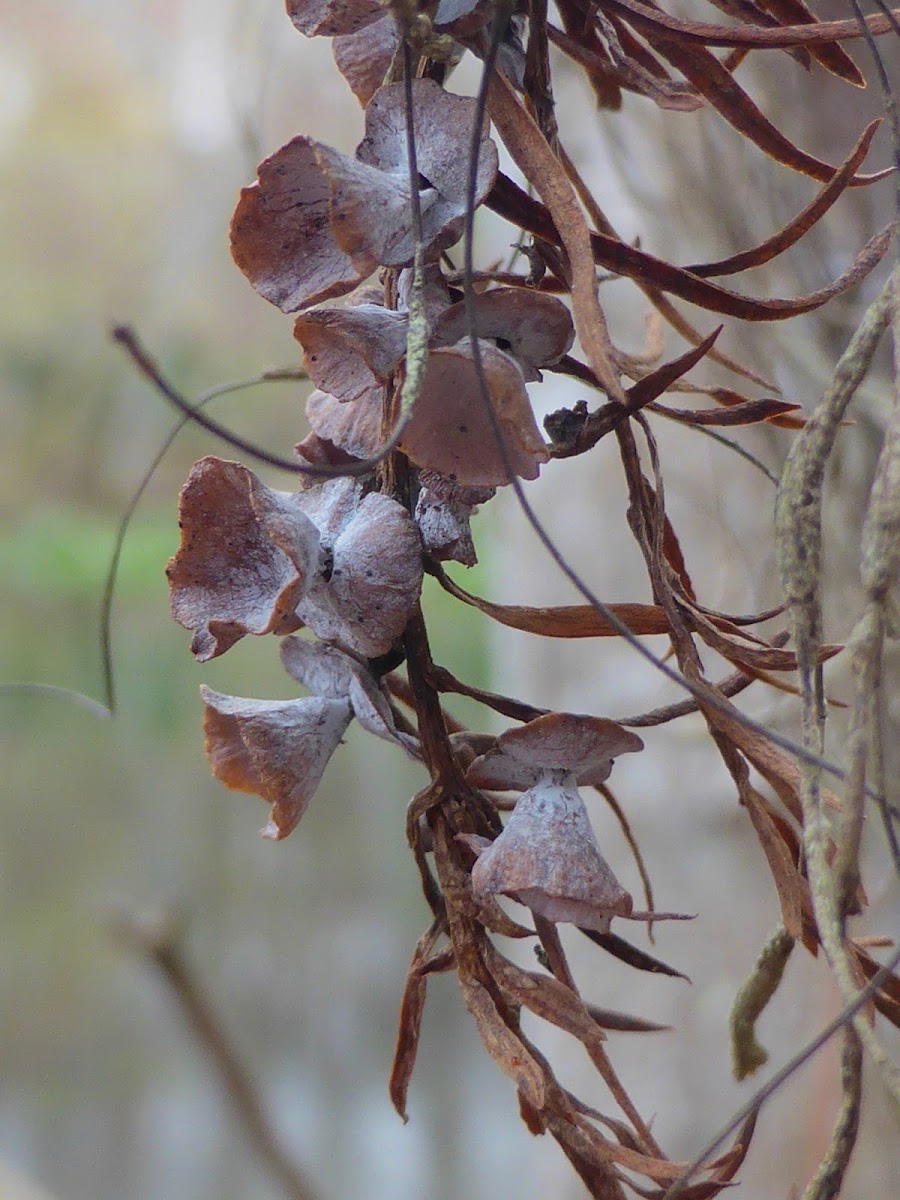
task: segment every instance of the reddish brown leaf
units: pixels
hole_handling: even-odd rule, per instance
[[[785,930],[795,940],[802,939],[803,923],[804,893],[808,890],[808,886],[800,875],[797,864],[775,826],[768,812],[768,806],[761,795],[746,781],[741,790],[741,799],[747,810],[766,858],[778,894]]]
[[[690,983],[688,976],[631,944],[619,936],[610,932],[603,933],[587,928],[583,928],[579,931],[614,957],[638,970],[683,979]]]
[[[701,46],[781,49],[797,46],[808,47],[863,37],[865,33],[859,21],[849,20],[778,26],[774,28],[746,26],[740,28],[693,21],[685,21],[665,13],[658,8],[635,0],[609,0],[610,7],[621,10],[621,15],[636,27],[662,34],[671,34],[680,41]],[[892,20],[900,20],[900,9],[865,17],[865,24],[871,34],[878,35],[892,31]]]
[[[528,1103],[521,1091],[519,1091],[518,1096],[520,1117],[528,1130],[533,1136],[538,1136],[544,1133],[546,1129],[545,1125],[538,1110]]]
[[[596,61],[587,72],[599,108],[617,111],[621,109],[622,95],[617,81],[612,72],[612,65],[606,48],[592,26],[584,20],[583,10],[576,0],[561,0],[556,6],[570,42],[594,57]],[[548,23],[548,39],[553,40]]]
[[[759,299],[744,296],[714,284],[603,233],[591,233],[594,263],[609,270],[632,279],[643,287],[655,287],[708,310],[750,321],[784,320],[818,308],[837,295],[857,285],[877,264],[890,249],[894,227],[889,227],[868,241],[850,268],[829,286],[816,292],[792,299]],[[560,239],[547,209],[505,176],[500,175],[487,201],[488,207],[525,228],[530,232],[558,246]]]
[[[695,592],[678,537],[668,515],[664,513],[663,524],[663,534],[662,549],[666,560],[672,568],[680,584],[685,595],[691,599],[695,599]]]
[[[658,397],[689,371],[709,353],[723,327],[719,326],[693,348],[667,363],[663,364],[639,380],[627,390],[628,404],[629,409],[637,408]]]
[[[685,374],[710,351],[721,330],[721,325],[694,348],[646,375],[626,391],[627,407],[614,403],[608,403],[590,414],[571,431],[565,423],[558,427],[553,423],[558,414],[551,414],[544,422],[553,439],[552,457],[564,458],[582,453],[591,448],[631,414],[648,405]],[[592,371],[568,355],[559,369],[597,385]],[[563,420],[571,420],[568,411],[562,410]]]
[[[837,169],[800,149],[791,142],[766,118],[747,93],[737,84],[732,75],[709,50],[675,41],[652,31],[645,25],[643,30],[652,46],[688,79],[729,124],[774,160],[798,172],[826,183],[836,174]],[[885,176],[883,172],[870,176],[855,176],[850,180],[849,187],[870,183]],[[615,0],[616,7],[629,13],[644,7],[631,0]]]
[[[854,62],[838,43],[814,43],[808,47],[808,52],[824,69],[857,87],[864,88],[866,84],[864,77]],[[794,24],[818,24],[819,19],[806,4],[803,0],[759,0],[763,10],[770,11],[782,27]]]
[[[502,909],[499,903],[490,897],[486,897],[479,903],[478,916],[485,929],[513,939],[531,938],[535,937],[535,930],[514,920]],[[461,839],[472,835],[457,835]]]
[[[561,1118],[553,1114],[548,1116],[547,1125],[552,1131],[560,1146],[584,1184],[592,1200],[625,1200],[626,1195],[617,1172],[607,1152],[607,1141],[585,1122],[575,1121],[567,1112]]]
[[[515,1082],[529,1108],[539,1111],[544,1108],[546,1096],[543,1070],[524,1044],[503,1020],[490,994],[484,986],[464,972],[460,972],[459,981],[466,1007],[473,1017],[486,1050],[502,1071]]]
[[[559,161],[530,115],[521,104],[512,86],[499,74],[491,82],[488,104],[492,119],[510,154],[528,178],[536,181],[567,252],[572,273],[572,298],[576,330],[591,367],[610,398],[625,404],[625,397],[612,360],[612,349],[604,315],[598,299],[595,273],[591,260],[590,235],[584,216],[573,189]]]
[[[721,696],[721,704],[713,708],[700,700],[701,707],[708,721],[717,729],[721,730],[772,787],[796,823],[801,826],[803,822],[802,806],[800,801],[801,771],[797,764],[769,740],[755,731],[747,728],[739,711]],[[840,801],[827,788],[821,788],[823,803],[840,810]]]
[[[895,1026],[900,1028],[900,977],[892,972],[874,995],[873,1000],[876,1008]],[[849,944],[860,969],[867,980],[872,978],[881,967],[863,948],[851,940]]]
[[[421,1021],[426,995],[426,978],[411,965],[407,977],[400,1008],[397,1038],[389,1080],[389,1093],[393,1106],[405,1124],[408,1120],[406,1105],[407,1093],[416,1058]]]
[[[737,666],[747,666],[753,669],[780,671],[797,670],[796,652],[773,646],[754,635],[744,632],[722,617],[709,618],[697,607],[683,601],[683,606],[690,623],[706,644]],[[825,662],[843,649],[843,645],[825,645],[819,648],[818,661]]]
[[[774,423],[787,414],[803,411],[800,405],[777,400],[772,398],[762,398],[754,400],[745,400],[721,409],[684,409],[674,408],[667,404],[654,404],[653,411],[672,420],[691,425],[721,427],[744,426],[766,422]],[[799,425],[806,423],[800,418]]]
[[[728,388],[701,388],[700,391],[724,407],[735,407],[749,402],[748,398]],[[774,426],[796,430],[802,428],[806,423],[806,417],[801,415],[782,414],[768,418],[768,423]]]
[[[533,607],[494,604],[465,591],[440,569],[433,571],[444,589],[467,605],[475,607],[503,625],[543,636],[567,638],[618,636],[617,631],[603,620],[591,605]],[[661,634],[669,632],[668,622],[660,606],[639,604],[610,604],[609,608],[636,634]]]
[[[408,1089],[416,1059],[421,1023],[426,996],[426,967],[440,932],[440,925],[436,922],[420,938],[415,947],[408,970],[399,1014],[397,1038],[389,1080],[389,1094],[395,1109],[405,1124],[408,1120],[406,1105]]]
[[[661,77],[635,58],[622,52],[617,54],[615,63],[610,62],[606,50],[602,53],[588,49],[577,40],[548,24],[547,31],[549,40],[582,66],[590,82],[595,86],[620,87],[648,98],[665,110],[688,112],[703,108],[703,102],[687,84],[668,78],[663,70]]]
[[[514,964],[498,952],[489,942],[485,945],[485,963],[493,978],[504,994],[516,1005],[524,1008],[575,1037],[587,1047],[598,1045],[605,1040],[605,1035],[581,998],[567,986],[550,975],[527,971]]]
[[[704,277],[737,273],[767,263],[792,246],[820,220],[844,191],[865,157],[875,133],[881,123],[880,119],[870,122],[848,157],[834,175],[804,209],[777,233],[752,249],[713,263],[695,264],[684,268],[693,274]]]
[[[629,1014],[603,1008],[590,1004],[585,1004],[586,1008],[591,1017],[601,1029],[618,1032],[658,1032],[671,1031],[671,1026],[663,1025]]]
[[[778,27],[778,21],[755,0],[710,0],[713,6],[723,13],[745,24],[767,27]],[[807,71],[811,69],[812,59],[808,50],[802,47],[794,47],[785,52]],[[723,64],[733,74],[739,62],[734,66],[727,57]]]
[[[687,1184],[678,1190],[677,1194],[680,1200],[711,1200],[721,1192],[734,1177],[746,1157],[755,1129],[759,1111],[757,1108],[746,1118],[736,1136],[735,1141],[731,1148],[711,1165],[713,1172],[713,1179],[693,1184]],[[651,1200],[664,1200],[669,1191],[640,1192]]]

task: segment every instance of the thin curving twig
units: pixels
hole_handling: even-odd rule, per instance
[[[802,1066],[857,1014],[889,977],[900,961],[900,949],[885,963],[859,992],[816,1037],[809,1042],[792,1058],[742,1106],[701,1150],[659,1200],[676,1200],[698,1170],[743,1123],[749,1116],[755,1112]]]

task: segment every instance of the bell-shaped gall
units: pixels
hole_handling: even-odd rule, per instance
[[[406,152],[404,84],[382,86],[366,107],[366,135],[353,158],[306,137],[295,138],[258,167],[258,183],[243,189],[231,223],[232,257],[258,292],[287,313],[348,292],[379,266],[410,266],[416,250],[410,215],[410,184]],[[419,173],[425,181],[420,188],[423,238],[427,254],[434,258],[460,237],[467,204],[468,140],[477,102],[445,92],[432,80],[413,81]],[[497,172],[497,149],[486,134],[481,139],[474,203],[480,204],[492,186]]]
[[[433,472],[422,472],[420,478],[421,489],[417,501],[414,517],[426,551],[437,561],[457,561],[468,567],[474,566],[477,561],[469,520],[478,506],[493,497],[496,489],[463,487]]]
[[[481,137],[473,198],[468,196],[469,146],[478,103],[473,99],[449,93],[431,79],[413,81],[413,106],[422,216],[422,233],[427,255],[433,258],[460,238],[469,201],[479,206],[494,184],[498,168],[497,150],[484,128]],[[415,246],[409,211],[409,169],[407,155],[405,85],[393,84],[380,88],[366,107],[366,132],[356,151],[357,161],[390,177],[403,197],[398,220],[375,206],[385,204],[385,197],[357,186],[349,176],[341,190],[340,205],[334,192],[335,209],[347,211],[335,233],[340,244],[350,253],[346,240],[358,231],[377,264],[400,267],[412,264]]]
[[[323,308],[309,310],[297,318],[294,327],[294,336],[303,348],[304,365],[317,388],[332,395],[341,402],[353,401],[376,385],[383,385],[393,373],[406,352],[408,318],[403,314],[370,303],[341,309]]]
[[[363,494],[362,484],[346,476],[309,489],[301,494],[302,506],[319,531],[326,560],[325,570],[319,573],[298,605],[297,614],[321,639],[336,643],[342,648],[367,660],[387,653],[401,634],[418,602],[423,574],[421,545],[416,528],[408,512],[392,498],[376,493]]]
[[[387,698],[378,682],[366,666],[334,646],[289,636],[280,645],[280,656],[287,673],[314,695],[334,699],[346,699],[350,704],[354,715],[363,728],[378,737],[408,747],[408,741],[399,737]]]
[[[306,402],[306,411],[313,436],[320,442],[325,441],[355,459],[373,458],[381,446],[382,388],[377,386],[364,393],[352,403],[342,404],[331,395],[317,390],[311,393]],[[306,458],[309,438],[297,446],[297,452]]]
[[[471,872],[473,894],[479,899],[500,894],[511,897],[551,922],[566,922],[607,933],[613,916],[628,916],[632,911],[632,898],[616,878],[600,852],[589,818],[577,789],[545,778],[520,797],[502,833],[480,855]]]
[[[295,28],[308,37],[350,34],[365,28],[384,17],[384,8],[380,0],[287,0],[286,8],[288,16]]]
[[[259,165],[257,182],[242,189],[231,223],[231,253],[236,264],[259,293],[286,313],[351,291],[369,271],[358,271],[350,257],[337,246],[330,223],[330,183],[317,154],[318,144],[308,137],[296,137]]]
[[[227,696],[202,686],[204,709],[203,725],[206,753],[213,775],[229,788],[257,794],[272,806],[270,820],[261,834],[278,841],[291,832],[306,810],[332,754],[340,742],[352,716],[348,701],[318,697],[278,702]]]
[[[179,496],[180,547],[166,566],[173,618],[193,633],[191,648],[198,661],[206,661],[226,651],[245,634],[290,633],[301,626],[294,610],[319,566],[319,533],[298,503],[297,495],[271,490],[243,465],[209,456],[195,463]]]
[[[364,107],[383,83],[400,45],[400,39],[395,21],[389,14],[356,32],[336,36],[332,43],[332,51],[338,69],[347,82],[360,104]],[[379,4],[382,14],[384,8]]]
[[[399,445],[418,467],[442,474],[454,482],[471,487],[494,487],[509,483],[508,469],[484,404],[469,345],[462,343],[452,347],[433,349],[429,354],[421,390]],[[489,396],[502,436],[509,465],[515,474],[529,480],[537,477],[541,465],[549,456],[534,417],[520,368],[513,359],[488,342],[480,342],[481,358]]]
[[[574,327],[570,311],[557,297],[524,288],[507,288],[503,287],[480,293],[475,300],[475,333],[481,339],[492,341],[516,360],[528,381],[540,380],[540,367],[558,362],[570,349],[574,340]],[[448,307],[440,314],[432,333],[432,345],[453,345],[467,338],[469,331],[465,303],[459,302]]]
[[[499,789],[520,789],[532,787],[538,780],[559,772],[574,776],[580,784],[600,784],[610,775],[614,758],[622,754],[642,750],[643,743],[640,737],[610,719],[566,713],[551,713],[506,731],[497,738],[494,747],[474,761],[467,772],[467,781],[474,786]]]

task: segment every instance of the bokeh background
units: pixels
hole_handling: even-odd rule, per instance
[[[124,549],[112,625],[119,711],[110,722],[49,694],[0,692],[0,1194],[4,1200],[275,1200],[281,1193],[249,1149],[213,1071],[156,972],[119,932],[123,920],[175,920],[186,957],[252,1075],[286,1150],[305,1168],[322,1200],[532,1200],[581,1196],[554,1144],[524,1132],[510,1086],[485,1058],[449,976],[432,980],[407,1127],[394,1114],[385,1091],[405,966],[427,914],[403,839],[404,803],[424,779],[386,746],[352,729],[301,829],[279,847],[257,838],[265,807],[210,780],[202,756],[198,682],[241,695],[289,697],[272,642],[249,639],[201,669],[189,657],[186,632],[170,623],[163,567],[176,545],[175,495],[193,459],[228,451],[194,430],[183,431],[141,500]],[[289,320],[255,295],[228,257],[226,228],[238,189],[253,177],[256,162],[300,130],[350,150],[360,137],[361,115],[333,67],[327,41],[307,42],[292,29],[278,0],[0,0],[0,680],[57,683],[99,697],[98,609],[118,519],[174,418],[109,342],[109,324],[129,320],[187,394],[298,360]],[[646,854],[661,907],[699,912],[696,923],[658,932],[657,952],[691,974],[693,985],[636,974],[570,939],[580,979],[590,1000],[673,1024],[672,1034],[612,1039],[613,1058],[669,1153],[688,1158],[752,1089],[729,1081],[725,1014],[777,914],[764,863],[723,773],[693,719],[647,736],[647,752],[618,767],[613,780]],[[661,113],[630,97],[621,116],[595,113],[582,81],[561,72],[558,95],[563,136],[625,236],[676,259],[714,258],[762,239],[807,200],[813,188],[748,151],[714,118]],[[705,602],[737,612],[758,609],[778,598],[767,532],[772,497],[747,465],[691,432],[661,428],[669,501]],[[548,644],[490,626],[428,587],[425,604],[438,658],[463,678],[537,702],[618,716],[663,702],[668,690],[623,647]],[[648,599],[637,552],[629,545],[616,459],[605,447],[584,460],[548,469],[532,494],[557,539],[607,600]],[[751,1200],[782,1195],[809,1175],[827,1139],[836,1101],[834,1048],[829,1048],[766,1110],[738,1192]],[[886,356],[863,390],[855,426],[844,435],[828,495],[828,636],[846,635],[855,609],[857,530],[888,404]],[[859,94],[779,58],[759,60],[755,95],[806,146],[837,160],[881,106],[876,88]],[[854,295],[773,335],[728,329],[723,346],[742,353],[809,407],[883,271]],[[528,603],[573,601],[504,495],[477,519],[480,565],[466,583],[495,599]],[[890,185],[854,192],[787,262],[753,275],[755,294],[787,294],[821,287],[890,214]],[[762,1032],[776,1066],[834,1014],[838,1002],[824,967],[797,954]],[[217,402],[216,416],[281,454],[303,435],[303,385],[271,385]],[[888,1196],[900,1173],[899,1129],[874,1076],[846,1197]],[[897,930],[898,900],[875,828],[869,845],[870,930]],[[643,338],[643,309],[623,284],[607,290],[617,340],[636,351]],[[585,1099],[605,1103],[575,1047],[536,1030]],[[632,889],[638,883],[613,821],[591,810],[617,872]],[[789,435],[771,431],[740,438],[777,470]],[[760,693],[747,708],[790,731],[792,702]],[[534,391],[540,412],[580,398],[579,389],[547,383]],[[510,232],[487,219],[480,231],[484,252],[506,253]],[[464,63],[453,86],[472,89],[476,72]],[[876,167],[889,161],[883,133],[871,156]]]

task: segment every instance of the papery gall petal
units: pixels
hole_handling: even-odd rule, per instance
[[[415,520],[426,551],[437,561],[457,561],[468,567],[475,566],[477,559],[470,524],[472,507],[438,497],[427,488],[422,488],[418,497],[415,512]]]
[[[287,633],[301,627],[294,610],[318,565],[319,533],[300,508],[295,495],[273,491],[242,465],[209,456],[195,463],[179,496],[180,547],[167,566],[173,618],[193,632],[192,652],[202,662],[222,653],[246,634]]]
[[[328,442],[346,455],[358,459],[366,459],[374,456],[384,440],[381,435],[382,388],[378,386],[364,393],[351,403],[342,404],[331,395],[318,390],[311,393],[306,402],[306,412],[314,438]],[[308,438],[297,446],[298,453],[308,458]]]
[[[298,317],[294,327],[294,336],[303,348],[305,366],[316,387],[342,402],[353,401],[377,385],[383,385],[396,369],[406,351],[408,318],[403,314],[369,303],[341,309],[327,308],[310,310]]]
[[[463,219],[468,199],[469,145],[477,108],[476,100],[446,91],[433,80],[421,79],[413,82],[413,100],[417,139],[417,163],[419,172],[436,192],[440,214],[436,219],[443,225],[453,216]],[[380,89],[366,108],[366,135],[355,151],[359,161],[408,177],[404,84],[391,84]],[[497,149],[484,129],[480,143],[474,202],[478,206],[494,184],[498,167]],[[432,231],[425,230],[426,241],[434,235]]]
[[[303,440],[295,445],[295,451],[299,457],[308,463],[316,466],[337,467],[346,466],[354,462],[354,456],[345,452],[326,439],[321,438],[311,431]]]
[[[343,34],[334,38],[332,47],[335,63],[363,108],[383,83],[400,43],[396,25],[392,16],[384,16],[377,21],[356,32]]]
[[[259,165],[258,182],[242,190],[231,223],[231,252],[235,263],[262,296],[286,313],[351,291],[372,268],[357,270],[349,256],[337,246],[330,226],[330,185],[317,156],[317,143],[308,137],[296,137]]]
[[[508,482],[507,470],[484,406],[469,348],[463,344],[430,351],[422,389],[401,440],[400,447],[419,467],[438,472],[465,486],[499,486]],[[513,359],[486,342],[481,342],[481,355],[490,398],[500,425],[512,470],[524,479],[534,479],[549,456],[534,418],[521,371]]]
[[[298,615],[321,639],[330,641],[363,658],[375,658],[388,652],[403,631],[418,601],[422,579],[421,543],[410,515],[399,503],[377,492],[362,496],[361,484],[344,477],[307,490],[302,496],[305,509],[320,531],[324,549],[331,556],[331,571],[317,577],[297,608]]]
[[[203,725],[206,753],[213,775],[229,788],[255,793],[272,805],[271,819],[262,834],[278,840],[290,833],[303,815],[317,787],[329,759],[344,734],[352,715],[348,701],[316,697],[282,702],[255,700],[223,695],[202,686],[204,709]]]
[[[336,647],[317,641],[310,641],[296,637],[287,637],[280,643],[279,652],[282,664],[289,675],[315,696],[331,699],[347,699],[351,681],[359,671],[367,671],[360,663]]]
[[[512,897],[553,922],[564,921],[605,932],[613,916],[630,914],[633,902],[601,855],[586,810],[576,789],[542,781],[520,798],[502,833],[479,857],[472,870],[472,888],[476,898],[500,894]]]
[[[394,742],[399,740],[389,704],[377,681],[367,667],[334,646],[293,637],[282,640],[280,651],[282,663],[289,674],[316,696],[349,700],[355,717],[366,730],[383,739]]]
[[[540,380],[539,367],[557,362],[571,347],[574,340],[574,326],[570,312],[562,302],[554,296],[521,288],[496,288],[478,295],[475,302],[476,333],[479,338],[503,343],[498,346],[520,363],[526,381]],[[438,345],[453,345],[467,338],[469,334],[465,303],[459,302],[445,309],[438,319],[433,332],[433,344]]]
[[[409,171],[407,158],[405,95],[402,83],[380,87],[366,106],[366,134],[356,151],[355,160],[320,145],[317,157],[331,187],[331,219],[335,240],[361,273],[369,273],[378,265],[402,267],[411,265],[416,247],[409,215]],[[417,162],[419,174],[426,182],[420,192],[423,238],[427,255],[433,258],[460,238],[468,200],[468,144],[477,105],[474,100],[448,93],[431,79],[413,81],[413,98],[417,136]],[[474,202],[479,205],[493,186],[498,166],[497,149],[486,134],[481,138]]]
[[[384,8],[379,0],[287,0],[286,8],[288,16],[295,28],[308,37],[347,34],[360,30],[384,17]]]
[[[317,159],[329,187],[329,210],[332,235],[341,252],[349,257],[361,279],[370,274],[379,266],[408,266],[414,258],[415,243],[411,227],[409,178],[403,171],[386,171],[343,154],[327,146],[318,145]],[[435,195],[422,193],[423,236],[428,250],[436,232],[441,232],[442,224],[431,215]],[[457,230],[437,248],[442,249],[459,238]]]
[[[258,182],[242,191],[232,222],[231,239],[234,260],[258,292],[288,313],[349,291],[378,266],[409,266],[415,250],[409,215],[409,177],[406,154],[404,85],[383,86],[371,99],[366,110],[366,135],[353,158],[304,136],[295,138],[258,167]],[[417,115],[419,170],[429,183],[420,194],[423,236],[428,253],[434,257],[460,237],[467,203],[468,139],[476,101],[446,93],[432,80],[416,80],[413,85]],[[497,149],[486,135],[481,140],[475,202],[480,203],[493,184],[497,171]]]
[[[467,780],[475,786],[501,788],[530,787],[540,776],[549,772],[560,771],[577,776],[579,783],[598,784],[609,776],[614,758],[623,753],[634,752],[643,748],[643,742],[637,735],[609,719],[566,713],[550,713],[500,734],[493,748],[474,762],[467,773]]]
[[[491,487],[465,487],[435,472],[421,471],[420,476],[420,490],[415,512],[415,518],[424,546],[432,557],[440,561],[453,560],[472,567],[477,560],[469,520],[479,506],[492,498],[497,490]]]

